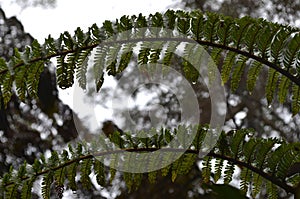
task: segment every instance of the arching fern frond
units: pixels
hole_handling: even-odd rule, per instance
[[[210,51],[219,53],[211,56],[217,64],[223,60],[218,56],[222,51],[225,56],[222,66],[222,79],[225,84],[230,78],[233,91],[237,89],[241,77],[245,69],[249,67],[248,90],[252,91],[261,67],[265,66],[269,68],[269,78],[265,93],[270,104],[275,94],[278,90],[279,101],[284,102],[288,97],[297,94],[293,98],[292,113],[297,114],[299,110],[297,93],[288,91],[290,86],[300,85],[299,64],[300,38],[299,29],[268,22],[264,20],[247,17],[236,19],[212,13],[202,13],[198,11],[189,12],[168,10],[165,14],[156,13],[147,18],[141,15],[132,17],[124,16],[115,22],[105,21],[100,29],[94,24],[85,34],[79,27],[75,32],[74,36],[67,32],[63,33],[56,41],[49,36],[42,46],[35,41],[31,47],[20,53],[16,50],[15,54],[7,64],[3,59],[0,64],[1,86],[5,103],[10,99],[13,82],[15,82],[18,96],[23,100],[26,92],[34,97],[37,89],[37,78],[41,72],[43,65],[53,57],[57,57],[57,77],[58,85],[62,88],[67,88],[73,85],[76,70],[76,78],[82,88],[86,87],[86,74],[89,57],[93,49],[96,49],[94,64],[95,83],[98,91],[103,83],[103,73],[106,69],[110,75],[116,75],[122,72],[128,65],[138,42],[142,42],[137,56],[139,64],[143,64],[159,62],[169,66],[171,56],[177,46],[181,43],[195,41]],[[178,33],[186,36],[178,36]]]
[[[123,141],[127,143],[127,146],[112,150],[100,135],[101,142],[106,146],[101,146],[97,152],[91,153],[89,149],[80,144],[75,149],[70,145],[68,151],[64,150],[60,155],[54,151],[49,159],[43,159],[36,161],[30,168],[25,164],[17,171],[12,169],[1,178],[1,195],[8,196],[12,195],[21,190],[23,198],[31,198],[32,183],[42,176],[42,195],[45,199],[50,197],[50,188],[53,184],[60,191],[66,189],[77,190],[77,184],[80,183],[84,188],[89,190],[93,184],[90,173],[94,170],[96,181],[99,185],[106,185],[106,175],[113,179],[116,171],[115,169],[122,160],[122,154],[126,152],[133,152],[129,159],[127,167],[138,167],[138,165],[131,165],[139,153],[150,153],[159,149],[163,152],[157,156],[151,156],[147,163],[151,169],[151,164],[156,164],[167,159],[172,157],[182,150],[184,153],[181,157],[169,165],[160,169],[162,177],[170,173],[171,180],[175,181],[178,175],[186,175],[196,162],[201,145],[207,132],[207,127],[200,127],[192,145],[187,150],[165,146],[161,148],[160,140],[168,140],[169,133],[162,134],[162,136],[156,136],[151,139],[147,140],[148,147],[145,147],[145,139],[136,137],[134,143],[122,137]],[[251,137],[252,132],[243,129],[228,133],[223,132],[219,141],[213,150],[210,151],[203,159],[202,178],[203,182],[217,181],[222,178],[226,184],[231,183],[234,171],[238,168],[241,170],[240,181],[240,186],[245,194],[249,191],[254,198],[261,190],[261,186],[266,186],[267,189],[272,189],[271,198],[276,197],[275,193],[280,190],[284,190],[288,193],[296,193],[296,188],[300,181],[298,174],[289,175],[290,170],[294,164],[300,161],[300,147],[299,143],[288,143],[275,139],[264,139]],[[142,176],[138,168],[136,173],[124,173],[123,178],[129,188],[137,188],[140,184]],[[153,171],[148,174],[149,181],[154,183],[159,172]],[[104,158],[110,158],[110,163],[105,163]],[[106,166],[111,166],[110,175]],[[75,178],[79,172],[80,177],[79,181]],[[120,136],[117,131],[115,136]],[[200,148],[196,149],[199,144]],[[223,148],[227,150],[221,150]]]

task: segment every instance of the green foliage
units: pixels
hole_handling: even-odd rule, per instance
[[[15,82],[17,93],[20,99],[24,99],[27,92],[31,97],[36,97],[37,81],[45,63],[50,61],[51,57],[57,57],[57,77],[58,85],[62,88],[67,88],[73,85],[75,76],[82,88],[86,88],[86,76],[88,60],[92,50],[96,48],[94,68],[97,90],[102,86],[104,69],[111,75],[116,75],[124,70],[128,65],[137,42],[142,42],[137,57],[137,63],[142,64],[160,62],[161,57],[163,64],[169,65],[173,50],[179,43],[167,42],[176,36],[176,31],[187,36],[181,42],[189,42],[193,40],[210,50],[218,53],[212,56],[217,64],[222,63],[222,79],[224,83],[231,79],[232,90],[238,89],[239,81],[245,69],[249,67],[248,83],[248,90],[252,91],[262,66],[269,67],[269,75],[266,88],[266,97],[270,104],[279,85],[278,94],[280,102],[285,102],[287,94],[298,100],[298,93],[290,92],[288,88],[300,85],[299,74],[299,60],[300,38],[299,29],[278,24],[271,23],[261,19],[254,19],[247,17],[236,19],[212,13],[202,13],[198,11],[186,12],[169,10],[164,14],[157,13],[148,17],[147,24],[143,15],[129,17],[125,16],[115,22],[105,21],[100,29],[94,24],[85,34],[79,27],[73,36],[68,32],[64,32],[56,41],[49,36],[42,46],[36,41],[22,53],[16,50],[14,55],[7,64],[4,60],[0,60],[0,67],[1,83],[6,104],[10,98],[13,82]],[[159,40],[155,40],[163,29],[150,29],[155,27],[173,30]],[[184,64],[187,77],[193,80],[195,71],[189,69],[188,65]],[[117,38],[112,46],[111,39],[114,34],[121,33],[128,30],[132,30]],[[293,114],[299,113],[299,101],[293,100]],[[220,52],[224,52],[224,59],[219,59]],[[138,35],[139,40],[130,36]],[[144,30],[136,29],[144,26]],[[185,48],[190,48],[189,44]]]
[[[105,21],[100,29],[95,23],[85,34],[79,27],[73,36],[66,31],[56,40],[49,36],[42,45],[35,41],[21,53],[16,49],[13,57],[7,62],[0,58],[0,84],[5,106],[12,96],[12,90],[15,85],[17,96],[24,101],[26,96],[37,97],[38,80],[43,69],[51,58],[57,57],[57,82],[60,88],[70,88],[76,79],[84,90],[87,83],[87,71],[89,56],[95,51],[93,67],[97,92],[101,87],[104,80],[103,76],[104,72],[114,76],[118,75],[127,67],[131,60],[135,60],[139,65],[150,63],[161,63],[169,67],[175,50],[182,42],[190,43],[183,47],[182,69],[188,80],[193,81],[197,80],[199,75],[186,60],[196,46],[196,42],[210,52],[213,60],[221,69],[221,76],[224,84],[230,80],[232,90],[237,90],[244,72],[248,69],[247,88],[252,93],[256,83],[262,67],[268,68],[268,77],[266,87],[266,97],[269,104],[277,97],[281,103],[291,99],[293,115],[298,114],[300,107],[300,36],[298,28],[271,23],[264,20],[247,17],[236,19],[212,13],[202,13],[198,11],[189,12],[169,10],[163,14],[157,12],[147,18],[141,15],[137,16],[124,16],[115,22]],[[100,149],[92,155],[84,145],[78,144],[75,149],[71,146],[60,154],[54,151],[48,159],[42,156],[31,165],[24,164],[17,170],[11,169],[0,180],[0,197],[5,198],[15,198],[17,194],[21,193],[21,198],[30,198],[33,184],[40,176],[42,180],[41,190],[43,198],[50,198],[51,185],[55,187],[58,197],[61,198],[64,188],[77,190],[79,182],[85,189],[90,189],[93,185],[91,174],[95,174],[97,183],[102,186],[106,184],[107,177],[113,180],[116,173],[116,167],[121,159],[122,152],[128,151],[140,153],[151,152],[166,146],[169,150],[161,161],[165,161],[175,156],[179,149],[168,145],[176,133],[184,129],[180,128],[173,131],[167,130],[162,130],[161,134],[148,138],[134,138],[128,135],[122,136],[117,132],[109,138],[120,148],[112,150],[103,139],[99,137]],[[227,185],[231,182],[235,171],[240,170],[240,188],[243,193],[250,192],[253,197],[257,196],[265,185],[269,198],[278,198],[278,190],[284,190],[289,193],[296,193],[296,188],[300,181],[299,173],[288,177],[289,169],[300,160],[299,143],[289,143],[276,139],[254,138],[249,130],[235,130],[227,134],[223,132],[216,146],[202,160],[202,172],[203,182],[208,183],[223,180],[224,189],[228,189]],[[187,174],[195,162],[207,132],[207,127],[199,127],[198,133],[186,152],[176,161],[160,170],[148,173],[149,182],[155,183],[158,174],[165,176],[170,175],[173,182],[180,175]],[[138,173],[123,173],[123,178],[129,190],[133,190],[141,184],[142,174]],[[149,169],[161,157],[157,154],[148,163]],[[107,165],[103,163],[107,155],[115,155]],[[137,51],[133,51],[137,42],[142,43]],[[214,77],[215,71],[209,67],[210,76]],[[187,35],[177,40],[178,33]],[[172,30],[165,35],[161,36],[166,29]],[[219,186],[211,186],[211,189],[220,190]],[[133,154],[127,158],[133,159],[137,156]],[[125,33],[118,36],[121,38],[113,38],[119,33]],[[76,177],[79,172],[80,176],[79,181]],[[133,160],[126,167],[130,168]]]
[[[238,168],[241,170],[240,181],[241,179],[240,189],[245,193],[249,190],[254,198],[261,190],[261,186],[266,186],[266,188],[271,190],[270,197],[276,197],[280,188],[287,192],[294,193],[294,189],[300,181],[300,178],[296,178],[297,174],[290,176],[286,176],[293,164],[300,161],[299,143],[292,144],[276,139],[264,139],[251,137],[252,132],[242,129],[230,134],[223,132],[220,139],[227,140],[226,147],[223,142],[219,142],[203,159],[203,165],[202,172],[203,182],[208,183],[212,181],[217,182],[222,176],[225,184],[229,184],[232,180],[234,171]],[[107,151],[103,150],[94,154],[90,154],[89,149],[80,144],[75,151],[71,145],[69,151],[65,151],[61,154],[53,153],[49,159],[37,161],[43,166],[37,169],[27,168],[26,162],[17,172],[12,169],[1,179],[1,190],[5,191],[1,194],[8,198],[14,195],[18,190],[22,190],[22,198],[30,198],[33,182],[37,180],[39,176],[42,176],[42,196],[49,199],[51,185],[55,185],[55,187],[66,187],[76,191],[79,182],[87,191],[93,186],[92,179],[94,175],[90,175],[94,170],[97,183],[102,186],[106,184],[106,179],[108,174],[113,180],[116,170],[111,168],[109,173],[105,165],[103,160],[113,154],[121,154],[127,150],[141,145],[145,140],[137,140],[133,143],[125,138],[121,138],[130,145],[120,150],[111,150]],[[179,175],[186,175],[196,162],[197,156],[200,150],[196,150],[196,140],[181,157],[170,165],[161,169],[161,175],[165,176],[170,172],[172,181],[176,180]],[[123,178],[129,190],[135,189],[140,185],[142,177],[141,173],[124,173]],[[157,140],[148,140],[148,147],[139,147],[135,149],[138,153],[149,152],[161,149],[159,145],[159,137],[156,137]],[[206,133],[207,127],[199,127],[199,130],[195,138],[200,146],[204,138],[201,134]],[[148,177],[150,182],[154,183],[159,173],[157,171],[148,173]],[[178,153],[178,148],[167,147],[170,155]],[[229,150],[219,151],[221,147],[225,147]],[[80,177],[79,181],[75,179],[79,172]],[[214,169],[212,166],[214,161],[216,161]],[[152,165],[152,160],[147,163]],[[103,146],[103,148],[109,148],[109,146]],[[116,156],[116,161],[120,156]],[[99,140],[104,138],[100,136]],[[72,158],[66,159],[67,156]],[[135,158],[134,154],[131,158]]]

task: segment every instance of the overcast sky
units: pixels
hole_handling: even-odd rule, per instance
[[[94,23],[101,25],[104,20],[113,20],[122,16],[142,13],[146,14],[164,11],[171,5],[174,4],[174,0],[96,0],[57,0],[57,6],[52,9],[45,9],[38,7],[29,7],[23,10],[16,4],[12,4],[10,0],[0,0],[0,4],[8,17],[15,15],[17,16],[24,26],[25,30],[42,43],[49,33],[56,39],[59,35],[59,34],[67,30],[68,31],[73,32],[78,26],[86,30],[89,27]]]

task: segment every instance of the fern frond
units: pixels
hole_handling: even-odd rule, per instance
[[[224,55],[224,63],[222,67],[222,80],[225,84],[232,76],[231,83],[233,91],[238,87],[240,76],[249,67],[248,81],[247,86],[251,93],[262,66],[268,67],[270,76],[266,92],[268,102],[272,102],[274,90],[277,86],[277,77],[282,77],[281,89],[279,93],[281,103],[286,93],[290,95],[289,91],[281,92],[293,84],[300,86],[299,73],[299,60],[300,42],[299,29],[272,23],[265,20],[246,17],[235,19],[212,13],[202,13],[198,11],[189,12],[169,10],[163,14],[156,13],[148,18],[141,15],[132,17],[124,16],[114,22],[105,21],[100,29],[94,23],[85,34],[79,27],[75,32],[74,36],[67,32],[62,33],[56,41],[49,36],[42,46],[36,41],[22,53],[16,52],[9,62],[1,61],[0,71],[4,100],[7,103],[11,96],[11,89],[14,81],[16,81],[18,94],[23,100],[26,88],[35,97],[38,81],[33,81],[32,77],[26,77],[33,71],[37,77],[42,67],[48,63],[52,57],[57,57],[57,77],[58,85],[62,88],[67,88],[73,85],[75,73],[81,87],[85,88],[88,59],[91,53],[95,48],[94,70],[96,90],[100,89],[104,81],[103,74],[104,70],[108,70],[109,74],[116,75],[122,72],[129,63],[135,44],[141,42],[137,62],[141,64],[154,63],[161,59],[163,64],[169,66],[172,55],[176,47],[181,43],[195,41],[211,52],[218,52],[212,56],[218,64],[220,54]],[[178,38],[178,33],[187,36]],[[167,50],[161,50],[160,46],[165,46]],[[163,27],[167,28],[171,31],[164,31]],[[252,63],[249,66],[247,60]]]
[[[128,65],[130,61],[133,54],[133,51],[126,52],[125,50],[126,53],[123,53],[121,56],[120,62],[118,68],[117,73],[120,73],[124,71]]]
[[[300,39],[300,35],[299,30],[291,39],[290,37],[286,44],[286,48],[284,48],[283,57],[283,63],[284,67],[288,70],[292,68],[300,68],[296,65],[300,63],[297,63],[298,60],[299,62],[299,57]],[[295,75],[299,76],[299,71],[293,75]]]
[[[229,162],[229,163],[226,164],[224,171],[224,182],[225,184],[229,184],[232,180],[234,171],[235,171],[235,165]]]
[[[258,193],[262,190],[261,188],[263,184],[263,180],[261,176],[256,173],[253,173],[252,181],[251,185],[252,184],[251,196],[254,198],[256,197]]]
[[[93,169],[96,175],[96,179],[98,184],[102,186],[106,185],[105,184],[105,175],[104,164],[102,163],[103,159],[102,161],[98,160],[95,160],[94,163]]]
[[[281,159],[279,159],[279,161],[277,165],[276,172],[276,176],[282,178],[286,177],[288,170],[294,163],[295,160],[297,160],[297,154],[300,154],[298,153],[294,153],[293,146],[291,145],[288,146],[284,145],[281,147],[285,148],[285,152]]]
[[[266,164],[269,158],[269,154],[271,150],[274,146],[274,145],[279,143],[280,142],[276,139],[265,139],[267,140],[263,140],[259,145],[256,145],[256,151],[255,158],[252,163],[256,165],[259,168],[263,168],[264,166],[264,164]]]
[[[50,199],[50,187],[53,182],[53,171],[50,171],[48,172],[43,176],[41,189],[43,198],[46,199]]]
[[[201,144],[205,138],[205,133],[208,127],[197,127],[199,130],[192,144],[189,149],[176,148],[172,145],[165,145],[173,139],[172,136],[181,131],[183,127],[179,127],[176,131],[162,130],[161,136],[153,137],[151,141],[159,146],[164,146],[164,148],[150,147],[145,147],[145,141],[137,138],[130,141],[123,137],[124,142],[128,143],[128,148],[120,149],[116,149],[112,148],[108,151],[103,148],[92,154],[88,152],[83,145],[79,143],[76,148],[69,146],[69,151],[65,150],[60,154],[54,151],[49,159],[43,158],[33,164],[32,168],[34,172],[27,172],[25,163],[19,170],[16,177],[12,168],[9,173],[5,174],[1,180],[0,190],[5,190],[6,195],[14,195],[15,191],[22,187],[22,192],[23,198],[29,197],[32,185],[38,178],[38,176],[42,176],[42,194],[44,198],[49,198],[50,188],[53,183],[56,187],[58,196],[62,196],[65,187],[74,191],[77,190],[77,184],[80,183],[88,190],[93,186],[90,174],[94,171],[98,185],[105,185],[107,176],[113,180],[119,167],[123,165],[125,169],[136,167],[135,174],[129,172],[123,176],[127,179],[128,188],[136,188],[140,185],[142,178],[142,174],[138,172],[144,171],[145,163],[150,171],[158,167],[162,176],[169,176],[174,181],[180,175],[186,175],[196,160],[198,154],[201,149]],[[241,189],[245,192],[249,191],[254,196],[260,192],[262,186],[266,184],[274,190],[279,188],[284,189],[286,192],[295,193],[293,186],[298,186],[300,178],[297,174],[287,177],[288,173],[292,166],[300,160],[299,144],[282,142],[276,139],[266,139],[249,137],[249,130],[237,130],[229,134],[222,133],[221,139],[212,151],[207,154],[202,160],[202,172],[203,182],[209,183],[212,179],[216,181],[222,177],[226,184],[230,183],[237,166],[241,169],[240,180]],[[153,152],[159,149],[162,149],[161,153],[156,153],[156,156],[148,156],[138,164],[134,163],[140,153]],[[148,174],[149,181],[154,183],[156,179],[158,171],[153,171]],[[111,168],[105,171],[104,160],[109,157]],[[136,152],[130,155],[123,156],[122,152]],[[215,160],[215,165],[213,170],[212,163]],[[78,183],[76,177],[81,176]],[[67,178],[67,186],[64,186]]]
[[[2,80],[1,78],[0,83],[2,87],[2,93],[3,101],[6,108],[7,103],[10,101],[12,94],[13,77],[12,77],[10,73],[6,73],[2,76]]]
[[[32,194],[32,190],[33,184],[34,183],[36,179],[34,175],[31,179],[26,180],[23,184],[21,192],[21,199],[26,199],[31,198]]]
[[[66,173],[66,168],[64,167],[60,169],[59,169],[54,172],[54,176],[55,182],[57,186],[63,186],[64,184]]]
[[[289,28],[283,28],[278,31],[273,39],[272,43],[271,41],[271,46],[270,51],[271,49],[271,55],[274,60],[273,63],[280,63],[280,59],[282,55],[284,49],[284,45],[285,45],[288,39],[290,34],[293,31]]]
[[[285,76],[281,76],[280,82],[279,86],[278,91],[279,102],[284,103],[286,99],[288,92],[288,91],[290,84],[290,80]]]
[[[173,165],[168,165],[164,167],[161,169],[161,175],[163,176],[167,176],[169,173],[172,166]],[[165,165],[164,162],[165,161],[170,159],[172,155],[171,153],[166,153],[166,155],[165,153],[161,159],[162,159],[161,161],[163,162],[160,164]]]
[[[73,191],[77,190],[77,185],[75,177],[76,179],[76,177],[78,165],[79,165],[78,162],[75,162],[71,164],[67,167],[67,174],[68,184],[69,188]]]
[[[240,56],[237,60],[234,68],[233,71],[231,82],[231,88],[234,92],[238,88],[239,84],[240,81],[243,73],[246,66],[246,64],[249,58],[245,56]]]
[[[279,75],[277,71],[273,69],[269,69],[268,78],[265,91],[266,93],[266,97],[268,104],[269,105],[270,105],[273,99],[279,78]]]
[[[62,55],[57,58],[57,67],[56,72],[57,78],[57,82],[60,88],[64,89],[69,87],[73,85],[73,76],[72,71],[73,66],[69,65],[71,64],[66,63],[65,58],[66,60],[66,55]]]
[[[16,71],[15,80],[17,90],[17,94],[20,100],[23,101],[25,100],[26,88],[26,79],[27,73],[26,66],[21,66],[23,67],[19,67]]]
[[[221,73],[221,76],[223,84],[227,82],[229,80],[230,74],[232,69],[235,64],[235,58],[237,54],[235,52],[231,52],[230,50],[226,56],[226,58],[225,58]]]
[[[234,133],[234,135],[229,144],[231,145],[231,152],[233,157],[238,158],[239,158],[240,155],[243,150],[242,149],[246,134],[247,134],[247,131],[240,130],[239,133]]]
[[[80,174],[81,172],[80,180],[84,188],[88,190],[91,188],[92,184],[91,180],[89,176],[91,172],[91,168],[93,163],[93,160],[91,159],[86,159],[84,160],[83,160],[80,166]]]
[[[215,166],[214,181],[215,182],[216,182],[221,178],[224,164],[224,160],[220,158],[216,158]]]
[[[108,46],[98,46],[96,49],[95,55],[94,58],[93,71],[95,80],[96,88],[97,93],[100,89],[102,85],[104,80],[103,77],[105,67],[105,57],[109,48]]]
[[[203,158],[202,166],[203,164],[202,173],[203,180],[206,184],[207,183],[210,181],[210,177],[212,168],[211,161],[212,158],[208,156],[206,157]]]
[[[85,50],[80,52],[77,59],[76,60],[76,77],[79,83],[79,85],[82,89],[86,89],[86,85],[87,77],[86,79],[87,74],[87,70],[89,58],[91,51],[92,50]]]
[[[38,86],[39,81],[36,80],[40,78],[40,76],[44,69],[44,63],[42,62],[37,62],[31,66],[28,71],[28,75],[26,80],[26,84],[29,96],[31,96],[33,98],[37,98],[37,94]]]
[[[133,183],[133,176],[134,174],[126,172],[123,173],[123,178],[125,182],[126,186],[128,190],[128,192],[131,192],[132,191]]]
[[[248,72],[247,84],[247,88],[250,93],[252,92],[256,84],[256,82],[258,78],[260,71],[261,70],[263,65],[262,63],[255,60],[252,63],[250,68]]]
[[[153,172],[149,172],[148,175],[148,179],[151,184],[152,184],[156,183],[157,179],[157,171],[151,171]]]
[[[241,180],[240,184],[240,188],[244,193],[248,193],[247,192],[249,188],[249,186],[253,178],[252,175],[253,174],[251,170],[246,168],[245,168],[241,170],[240,178]]]
[[[277,199],[278,197],[278,190],[276,186],[270,182],[267,182],[266,186],[267,190],[266,188],[268,194],[268,198],[271,199]]]
[[[300,109],[300,87],[296,85],[293,85],[292,88],[293,95],[292,98],[292,111],[293,115],[297,115],[295,114],[299,113]]]
[[[197,156],[194,154],[187,154],[182,156],[178,159],[172,164],[172,175],[171,180],[174,182],[178,175],[184,175],[188,173],[192,167],[195,162],[195,160]]]

